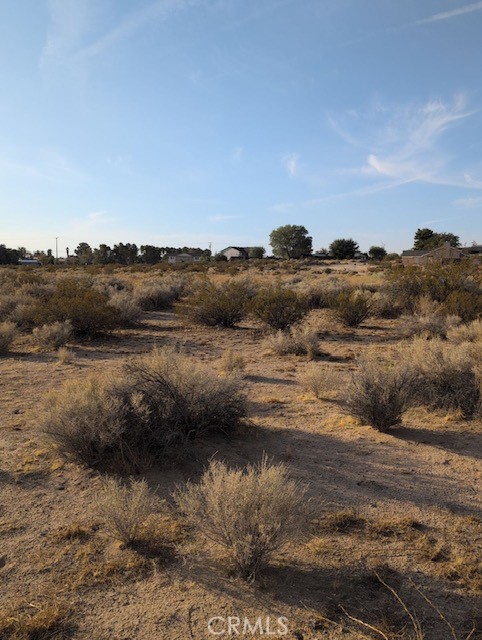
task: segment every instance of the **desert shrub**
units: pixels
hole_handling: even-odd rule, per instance
[[[71,635],[72,628],[69,629],[68,619],[70,614],[70,607],[66,602],[56,599],[42,603],[33,603],[29,601],[18,602],[14,605],[2,607],[0,615],[0,639],[5,640],[51,640],[55,638],[67,637]]]
[[[58,349],[57,354],[59,364],[68,364],[72,363],[75,358],[74,352],[70,350],[64,346],[63,346]]]
[[[336,299],[333,309],[333,314],[336,319],[344,325],[350,327],[357,327],[370,315],[371,309],[371,299],[367,294],[355,291],[355,292],[346,291],[339,294]]]
[[[316,309],[331,308],[335,303],[337,297],[341,292],[352,290],[352,288],[350,284],[341,280],[336,277],[330,277],[325,280],[321,280],[309,285],[302,289],[302,293],[306,299],[310,308]]]
[[[16,324],[12,322],[7,321],[0,323],[0,355],[7,353],[11,344],[15,338],[17,334],[17,329]]]
[[[439,337],[445,339],[450,329],[459,325],[462,320],[457,316],[445,316],[439,313],[430,313],[428,314],[423,314],[403,315],[400,320],[404,337],[423,336],[427,338]]]
[[[138,305],[144,310],[149,311],[164,310],[169,308],[182,297],[185,291],[185,282],[183,277],[166,277],[165,279],[159,280],[150,280],[141,284],[135,292],[135,298]]]
[[[132,294],[126,291],[116,291],[110,296],[109,305],[115,308],[117,312],[117,316],[120,326],[128,326],[133,325],[138,321],[142,314],[142,310],[137,303]]]
[[[307,355],[310,360],[320,354],[318,334],[308,327],[300,327],[296,326],[284,331],[279,330],[275,333],[270,335],[266,338],[266,345],[279,355],[285,355],[289,354],[300,355]]]
[[[456,326],[450,328],[447,333],[447,337],[453,344],[461,344],[465,342],[477,343],[478,342],[482,343],[482,320],[478,319],[468,324],[463,324]]]
[[[465,418],[471,418],[479,410],[481,397],[480,390],[480,381],[476,367],[478,359],[470,344],[453,345],[437,338],[430,341],[416,338],[409,343],[399,348],[399,358],[412,373],[412,393],[415,401],[433,408],[459,410]]]
[[[76,279],[66,278],[57,283],[54,293],[47,299],[38,301],[33,310],[33,319],[36,326],[70,320],[75,333],[82,336],[94,335],[101,331],[111,329],[119,325],[118,312],[114,307],[109,305],[109,300],[107,295]]]
[[[246,416],[246,403],[236,378],[219,378],[209,371],[196,366],[191,360],[169,349],[155,350],[150,354],[127,364],[123,373],[118,378],[93,376],[80,381],[67,381],[61,389],[53,391],[48,397],[41,429],[66,457],[89,467],[134,471],[144,468],[166,455],[185,454],[191,440],[216,431],[229,432],[236,428]]]
[[[246,362],[244,358],[240,353],[235,351],[231,349],[228,349],[223,352],[221,360],[221,370],[226,373],[239,372],[243,372],[246,366]]]
[[[211,281],[204,282],[177,307],[180,314],[195,323],[210,326],[232,327],[245,317],[248,297],[248,292],[244,284],[233,280],[218,285]]]
[[[395,366],[387,366],[375,361],[371,356],[360,359],[358,370],[354,373],[345,403],[346,408],[349,414],[383,432],[400,423],[404,412],[408,409],[412,401],[412,375],[409,367]]]
[[[340,378],[337,372],[327,365],[322,365],[315,363],[311,363],[299,374],[298,378],[300,383],[304,388],[312,393],[315,397],[319,399],[337,389],[340,383]]]
[[[470,322],[480,317],[482,313],[482,293],[479,291],[453,291],[448,295],[443,304],[443,308],[445,313],[459,316],[464,322]]]
[[[40,347],[44,349],[57,349],[63,346],[72,338],[73,328],[70,320],[66,320],[66,321],[43,325],[39,327],[34,328],[32,335],[35,343]]]
[[[15,309],[19,303],[18,297],[13,294],[8,293],[4,293],[0,295],[0,322],[8,320],[10,315]]]
[[[199,530],[209,539],[228,549],[236,566],[244,578],[252,580],[256,578],[273,553],[289,541],[297,538],[304,526],[303,488],[296,482],[290,479],[286,467],[269,463],[265,458],[258,466],[250,465],[243,470],[228,469],[224,462],[212,461],[198,484],[188,483],[184,489],[178,490],[174,497],[179,509],[190,525]]]
[[[272,287],[260,289],[256,295],[250,302],[250,311],[260,320],[269,327],[276,330],[284,330],[300,321],[309,311],[309,307],[305,297],[299,295],[291,289],[284,288],[281,286],[272,286]]]
[[[147,482],[143,480],[138,481],[131,479],[129,483],[125,484],[113,477],[104,478],[102,490],[96,501],[97,511],[106,524],[107,531],[111,536],[127,545],[134,544],[140,540],[142,535],[145,535],[145,528],[149,517],[159,509],[159,500],[150,492]]]
[[[403,312],[403,304],[399,301],[390,288],[385,288],[374,293],[372,300],[372,306],[371,311],[374,316],[379,318],[390,319],[398,318]]]

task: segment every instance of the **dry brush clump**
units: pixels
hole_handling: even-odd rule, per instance
[[[225,373],[240,373],[244,371],[246,367],[246,361],[242,354],[238,352],[231,349],[228,349],[223,352],[221,359],[221,370]]]
[[[279,355],[286,355],[290,354],[297,355],[306,355],[308,359],[312,359],[320,354],[319,338],[317,332],[306,326],[295,326],[285,331],[279,330],[275,333],[268,336],[265,341],[266,345],[274,352]]]
[[[412,372],[412,392],[414,400],[429,407],[460,411],[465,418],[471,418],[480,411],[481,397],[480,360],[480,349],[475,349],[468,343],[454,345],[447,341],[436,339],[428,341],[420,338],[416,338],[409,342],[399,347],[399,356],[400,366],[404,366]]]
[[[330,396],[341,386],[341,378],[339,373],[331,367],[325,364],[311,363],[299,374],[298,379],[300,383],[305,389],[309,391],[319,400],[323,397]]]
[[[307,315],[310,309],[307,301],[305,297],[298,294],[292,290],[279,285],[260,289],[250,302],[249,309],[251,313],[268,327],[275,330],[284,330],[294,325]]]
[[[358,327],[364,320],[368,318],[371,312],[371,297],[368,293],[356,290],[357,291],[346,291],[339,294],[334,303],[332,312],[335,318],[345,326],[350,327]]]
[[[135,300],[142,310],[149,311],[155,311],[168,309],[184,295],[186,291],[186,280],[182,277],[172,276],[159,279],[148,280],[141,283],[135,290]]]
[[[349,414],[361,420],[364,424],[368,424],[380,431],[385,432],[390,428],[401,423],[403,414],[413,404],[413,375],[409,366],[389,365],[378,362],[371,354],[359,359],[359,369],[354,373],[345,402],[345,406]]]
[[[160,503],[156,496],[151,493],[145,480],[137,481],[132,479],[126,484],[113,477],[104,478],[102,489],[96,500],[96,510],[105,523],[108,532],[111,536],[127,545],[132,545],[141,541],[146,534],[146,524],[150,516],[159,510]]]
[[[17,327],[15,323],[8,321],[0,323],[0,356],[8,353],[10,347],[18,332]]]
[[[290,541],[296,541],[302,531],[306,521],[305,490],[300,484],[289,478],[286,466],[271,464],[265,457],[259,465],[249,465],[243,470],[230,469],[221,461],[212,461],[198,484],[189,483],[183,488],[178,490],[174,497],[180,511],[191,526],[200,531],[209,539],[221,545],[229,551],[239,572],[245,579],[255,580],[274,552]]]
[[[176,307],[177,311],[181,316],[194,323],[209,326],[218,326],[230,328],[237,324],[246,316],[249,297],[249,291],[245,283],[232,280],[224,283],[217,284],[211,281],[206,281],[201,284]]]
[[[73,327],[69,319],[65,321],[58,321],[51,324],[47,324],[34,328],[32,333],[33,339],[35,344],[42,349],[49,350],[58,349],[64,346],[72,338],[73,332]]]
[[[192,360],[169,349],[161,349],[129,363],[115,380],[109,375],[89,377],[81,381],[68,381],[61,389],[49,393],[41,429],[65,457],[90,467],[112,470],[137,471],[150,465],[168,455],[185,453],[192,440],[216,431],[229,432],[236,428],[246,416],[246,402],[236,378],[217,378],[211,371],[200,368]]]
[[[452,327],[447,331],[447,337],[450,342],[458,345],[465,342],[472,343],[482,343],[482,319],[478,319],[466,324],[462,324],[458,326]]]
[[[142,310],[130,292],[126,291],[114,291],[110,296],[109,301],[109,305],[115,308],[117,312],[117,317],[120,325],[128,327],[128,326],[135,325],[139,320],[142,314]]]

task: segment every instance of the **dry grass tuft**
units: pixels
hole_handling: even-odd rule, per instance
[[[57,349],[57,356],[59,364],[65,365],[70,364],[75,360],[75,355],[73,351],[68,349],[68,348],[64,346]]]
[[[306,523],[304,508],[304,489],[296,482],[289,479],[286,467],[269,463],[266,458],[257,466],[250,465],[243,470],[231,470],[222,462],[213,460],[198,484],[188,483],[184,489],[179,489],[175,495],[177,505],[189,524],[199,530],[208,538],[228,549],[241,575],[248,580],[255,580],[273,553],[291,540],[296,540]]]
[[[266,338],[266,346],[279,355],[285,355],[289,354],[298,355],[306,355],[308,359],[312,359],[320,354],[319,340],[317,332],[306,326],[296,326],[286,331],[279,330]]]
[[[482,343],[482,319],[477,319],[470,323],[450,328],[447,334],[448,341],[458,345],[465,342],[476,343]]]
[[[244,371],[246,367],[246,360],[240,353],[235,351],[231,349],[228,349],[223,352],[221,359],[221,371],[228,373],[239,373]]]
[[[319,399],[330,395],[340,387],[340,377],[337,371],[327,365],[322,364],[310,363],[306,367],[298,376],[301,385]]]
[[[22,602],[12,606],[4,608],[0,614],[0,639],[5,640],[51,640],[55,638],[62,638],[67,631],[67,621],[71,610],[64,601],[54,600],[45,604],[41,604]]]

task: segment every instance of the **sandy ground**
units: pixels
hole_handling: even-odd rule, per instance
[[[276,620],[283,615],[287,620],[288,638],[346,638],[383,637],[356,623],[351,623],[342,611],[388,630],[409,624],[409,618],[390,592],[375,578],[375,571],[398,592],[424,625],[426,639],[439,640],[455,637],[417,590],[418,586],[451,623],[461,639],[477,626],[471,638],[482,637],[482,571],[480,565],[482,545],[482,426],[478,421],[464,422],[449,414],[412,410],[402,426],[384,435],[345,416],[340,406],[344,387],[355,368],[355,358],[370,344],[386,354],[400,337],[398,321],[370,320],[357,330],[335,328],[323,336],[324,355],[318,360],[339,372],[342,385],[333,397],[318,401],[300,386],[297,376],[308,364],[304,357],[274,355],[266,348],[260,328],[248,322],[231,331],[183,325],[172,312],[146,313],[141,326],[95,341],[74,344],[75,362],[60,366],[54,354],[34,353],[25,337],[15,343],[13,353],[0,359],[0,603],[3,612],[26,603],[39,607],[58,601],[69,606],[66,624],[57,637],[105,640],[156,639],[177,640],[222,637],[209,634],[207,623],[213,616],[255,619],[261,615],[265,634],[267,616],[272,630],[279,631]],[[229,440],[219,438],[195,446],[190,460],[150,471],[146,479],[166,499],[178,482],[197,478],[212,455],[238,465],[259,461],[264,453],[288,465],[294,477],[306,483],[317,510],[308,536],[276,557],[260,585],[248,585],[232,574],[224,553],[189,531],[178,543],[176,555],[139,568],[128,552],[107,538],[92,506],[101,481],[96,473],[62,461],[43,442],[36,427],[44,394],[67,379],[81,379],[91,370],[111,371],[114,376],[127,358],[165,344],[178,346],[204,365],[218,372],[223,351],[228,348],[241,352],[247,362],[244,384],[250,403],[250,424]],[[312,327],[326,329],[326,311],[313,311],[309,319]],[[73,525],[81,527],[85,535],[68,534]]]

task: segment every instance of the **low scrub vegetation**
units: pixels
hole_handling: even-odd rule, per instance
[[[370,296],[366,293],[358,291],[345,291],[338,295],[333,307],[333,313],[335,318],[344,325],[348,327],[357,327],[370,315],[371,309],[371,303]]]
[[[109,296],[94,288],[87,282],[71,278],[59,280],[52,295],[46,299],[39,299],[32,311],[33,322],[37,326],[59,322],[70,321],[75,333],[80,336],[95,335],[100,332],[119,326],[119,319],[117,310],[109,304]]]
[[[121,541],[126,545],[135,545],[145,536],[148,518],[159,509],[159,500],[151,493],[145,480],[132,480],[125,484],[115,478],[109,477],[103,480],[102,490],[96,502],[97,512],[105,523],[108,533],[114,538]]]
[[[340,385],[340,377],[337,372],[325,364],[310,363],[298,377],[300,383],[303,387],[314,395],[318,399],[331,395]]]
[[[466,324],[462,324],[458,326],[452,327],[447,331],[447,337],[453,344],[461,344],[465,342],[474,343],[482,343],[482,319],[478,319]]]
[[[180,299],[185,292],[186,288],[186,284],[183,277],[165,277],[160,280],[149,280],[141,284],[135,291],[135,299],[138,305],[145,311],[153,311],[169,309]]]
[[[65,320],[67,321],[56,322],[40,326],[33,329],[33,339],[36,345],[42,349],[49,350],[59,349],[59,348],[64,346],[72,338],[73,332],[73,328],[70,320]]]
[[[69,381],[60,390],[54,391],[49,395],[41,428],[64,456],[84,465],[102,469],[137,471],[168,455],[185,453],[190,441],[214,431],[230,432],[246,417],[246,403],[235,378],[221,379],[194,364],[192,360],[168,349],[155,351],[126,365],[123,374],[114,379],[110,376],[94,376],[81,381]]]
[[[178,312],[184,317],[195,323],[210,326],[232,327],[238,323],[245,317],[249,293],[244,283],[237,282],[233,280],[219,284],[208,281],[203,283],[177,307]]]
[[[225,373],[240,373],[244,371],[246,367],[246,361],[242,354],[231,349],[227,349],[222,355],[221,360],[221,370]]]
[[[308,359],[312,359],[320,354],[319,341],[317,332],[308,327],[295,326],[285,331],[278,330],[276,333],[272,334],[266,338],[266,345],[279,355],[286,355],[290,354],[297,355],[306,355]]]
[[[416,401],[429,407],[454,410],[458,410],[466,418],[471,418],[479,411],[481,399],[480,382],[480,372],[477,368],[480,362],[480,350],[472,349],[470,344],[453,345],[439,339],[429,341],[422,339],[416,339],[401,347],[399,352],[400,362],[412,372],[412,394]]]
[[[271,329],[280,330],[284,330],[299,322],[309,311],[309,306],[305,297],[301,296],[292,290],[281,286],[275,286],[261,289],[252,299],[250,305],[250,310],[253,314],[258,319]]]
[[[9,350],[11,344],[15,338],[18,332],[16,324],[12,322],[7,321],[0,323],[0,355],[6,354]]]
[[[359,360],[359,368],[353,376],[345,403],[346,408],[351,415],[383,432],[401,423],[403,414],[412,404],[413,377],[409,368],[401,366],[385,366],[377,361],[372,357],[367,357]]]
[[[176,503],[189,524],[201,532],[209,539],[228,549],[240,574],[246,579],[255,580],[272,554],[289,541],[297,539],[305,524],[304,489],[296,482],[289,478],[286,467],[269,463],[265,458],[258,466],[249,465],[245,470],[229,469],[223,462],[212,461],[198,484],[189,483],[175,494]]]

